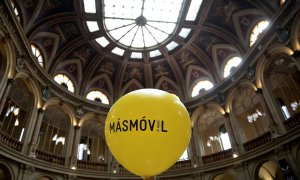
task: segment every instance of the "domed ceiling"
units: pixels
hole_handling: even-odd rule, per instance
[[[141,88],[158,88],[176,94],[185,102],[197,98],[191,96],[193,85],[202,80],[209,80],[215,87],[227,80],[224,76],[224,68],[226,61],[235,56],[244,58],[251,49],[249,45],[249,37],[255,24],[262,20],[269,20],[279,7],[279,1],[242,0],[211,0],[195,1],[187,0],[159,1],[139,0],[121,1],[117,2],[106,0],[47,0],[43,1],[33,0],[15,2],[20,11],[22,25],[30,44],[34,45],[41,50],[44,60],[43,69],[52,77],[61,73],[67,75],[74,84],[75,94],[85,97],[92,90],[99,90],[107,96],[111,104],[122,95],[131,91]],[[199,10],[196,4],[200,5]]]

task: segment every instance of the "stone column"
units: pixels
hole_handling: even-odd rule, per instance
[[[70,158],[70,166],[72,169],[77,167],[77,157],[78,147],[81,135],[81,130],[80,126],[74,126],[75,130],[74,134],[73,143],[72,152]]]
[[[39,109],[38,110],[38,114],[36,122],[34,128],[30,144],[29,151],[29,156],[32,157],[36,157],[35,153],[37,148],[38,148],[38,141],[40,129],[42,122],[44,114],[44,110],[41,108]]]
[[[199,134],[197,130],[197,127],[194,127],[192,130],[191,145],[192,145],[191,149],[192,151],[192,155],[191,160],[193,168],[194,167],[202,166],[203,165],[202,158],[202,153],[200,148],[201,146],[200,140],[201,141]]]
[[[232,149],[232,153],[237,155],[241,153],[238,146],[240,144],[242,144],[238,142],[234,134],[235,134],[231,124],[230,122],[229,115],[227,112],[225,115],[225,119],[226,118],[224,122],[225,122],[226,131],[227,131],[230,141]]]
[[[242,136],[244,136],[244,134],[241,129],[237,121],[239,120],[235,117],[235,116],[233,112],[232,111],[226,116],[228,116],[230,124],[232,129],[231,131],[233,135],[233,137],[235,137],[237,148],[237,150],[239,154],[243,154],[245,152],[242,139]]]
[[[271,113],[269,107],[268,107],[266,102],[265,97],[264,97],[261,89],[259,89],[256,91],[258,95],[264,111],[265,111],[267,115],[267,119],[269,123],[269,128],[271,132],[272,136],[272,138],[276,138],[277,137],[281,134],[284,133],[282,132],[284,128],[283,125],[282,121],[278,122],[280,123],[276,123],[276,121],[271,117]]]
[[[3,109],[9,93],[13,84],[14,84],[14,80],[13,79],[9,79],[7,83],[6,88],[4,92],[4,93],[0,99],[0,113],[1,113]]]
[[[275,124],[276,130],[278,134],[284,134],[286,131],[286,129],[283,123],[284,117],[282,113],[277,104],[276,100],[272,94],[270,93],[266,87],[265,87],[261,90],[262,92],[262,96],[265,101],[266,105],[267,106],[270,113],[271,117]]]

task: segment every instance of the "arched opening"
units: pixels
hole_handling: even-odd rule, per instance
[[[261,180],[269,180],[286,179],[282,170],[278,162],[271,160],[264,162],[263,164],[258,167],[258,172],[256,176],[256,179]]]
[[[104,104],[109,104],[109,102],[108,98],[105,94],[100,91],[96,90],[92,90],[94,91],[90,91],[87,95],[86,98],[93,101],[100,102]]]
[[[5,165],[1,164],[0,165],[0,180],[12,180],[12,175],[11,175],[9,170]]]
[[[103,128],[104,128],[102,124],[98,121],[94,120],[90,120],[85,122],[81,128],[81,136],[80,141],[78,146],[77,157],[78,160],[82,160],[94,162],[105,162],[107,161],[106,154],[106,145],[104,136],[103,132],[104,132]]]
[[[209,109],[211,110],[207,110],[203,113],[201,115],[198,120],[197,125],[198,131],[200,134],[199,136],[202,142],[201,143],[203,144],[202,149],[203,154],[201,155],[207,155],[219,152],[225,150],[230,149],[231,147],[230,143],[229,138],[227,139],[228,135],[224,124],[225,123],[225,119],[224,115],[220,113],[217,109]]]
[[[270,22],[263,20],[265,21],[261,21],[256,24],[251,32],[250,37],[250,47],[252,47],[255,42],[259,39],[267,27],[268,27],[269,23]]]
[[[259,93],[255,91],[252,87],[248,86],[248,87],[239,88],[237,91],[233,100],[233,109],[235,114],[238,121],[239,126],[242,131],[241,138],[243,142],[246,142],[259,136],[269,131],[269,119],[268,121],[269,116],[267,110],[266,110],[262,99],[259,95]]]
[[[199,81],[192,89],[192,93],[191,96],[194,97],[200,94],[205,91],[210,89],[213,88],[213,85],[211,81],[205,80],[201,80],[203,81]]]
[[[18,79],[16,79],[12,86],[12,87],[9,93],[3,109],[0,115],[0,130],[8,136],[20,142],[24,141],[24,136],[25,130],[27,126],[27,122],[33,105],[34,104],[33,95],[29,90],[26,85],[22,80]]]
[[[214,177],[213,180],[235,180],[235,179],[231,174],[225,173],[221,173],[223,174],[220,174]]]
[[[46,107],[46,109],[44,113],[42,122],[39,134],[38,143],[38,148],[39,150],[54,154],[60,156],[64,155],[67,147],[68,137],[68,133],[70,125],[70,118],[60,107],[52,105]]]
[[[70,91],[71,92],[75,93],[73,92],[75,92],[74,84],[69,77],[63,74],[57,74],[54,78],[55,81],[63,87]]]
[[[280,58],[273,61],[265,72],[266,82],[272,93],[277,102],[277,105],[280,109],[285,119],[289,119],[292,116],[300,112],[300,73],[297,68],[294,62],[287,58]]]

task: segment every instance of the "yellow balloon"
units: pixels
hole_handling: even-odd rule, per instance
[[[181,156],[189,144],[191,133],[191,123],[189,115],[185,107],[178,97],[174,95],[158,89],[141,89],[129,93],[120,98],[111,108],[107,116],[105,126],[105,137],[109,148],[115,158],[129,171],[139,176],[145,177],[149,177],[157,175],[163,172],[173,165]]]

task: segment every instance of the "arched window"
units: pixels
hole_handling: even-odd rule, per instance
[[[38,142],[38,149],[42,151],[44,151],[55,154],[56,155],[63,155],[64,152],[66,147],[67,141],[68,130],[70,125],[70,119],[69,117],[60,107],[52,105],[47,107],[44,113],[42,122],[39,134]]]
[[[263,101],[258,92],[255,91],[252,87],[248,86],[249,87],[244,87],[239,89],[235,95],[234,98],[233,105],[233,109],[234,113],[237,117],[239,126],[242,131],[241,135],[242,139],[243,142],[247,142],[269,131],[269,122],[268,118],[270,118],[270,117],[266,108]]]
[[[32,44],[31,43],[31,47],[33,55],[35,56],[39,64],[43,67],[44,67],[44,59],[42,55],[41,51],[36,45]]]
[[[242,59],[239,57],[234,57],[230,59],[229,59],[226,64],[224,68],[224,78],[228,77],[231,73],[232,72],[234,71],[235,67],[239,66],[240,62],[241,64]]]
[[[279,0],[280,5],[283,5],[285,2],[285,0]]]
[[[104,104],[109,104],[109,101],[106,95],[100,91],[90,91],[87,95],[86,97],[87,99],[103,103]]]
[[[85,122],[81,128],[81,136],[80,141],[78,146],[77,159],[80,160],[90,161],[97,162],[103,162],[107,161],[105,147],[106,146],[104,138],[103,129],[103,125],[99,122],[95,120],[90,120],[86,122]]]
[[[74,92],[74,87],[73,83],[70,79],[70,78],[63,74],[57,74],[54,78],[55,81],[59,84],[68,89],[69,91]]]
[[[194,97],[198,95],[200,93],[206,90],[208,90],[212,88],[213,86],[213,85],[210,81],[206,80],[204,80],[199,82],[193,87],[192,92],[192,97]]]
[[[0,115],[0,131],[4,132],[6,134],[16,140],[21,142],[24,140],[24,136],[23,136],[26,129],[26,122],[28,118],[28,114],[34,102],[33,101],[33,96],[31,92],[27,88],[26,84],[21,80],[17,79],[13,85],[10,91],[6,101],[3,109]]]
[[[267,21],[260,21],[259,23],[255,25],[251,33],[250,38],[250,47],[252,47],[252,46],[263,32],[267,27],[269,24],[269,22]]]
[[[14,1],[11,1],[11,5],[14,12],[18,20],[20,21],[20,15],[18,7],[16,6]]]
[[[277,101],[277,103],[285,119],[287,119],[296,114],[300,112],[300,73],[297,68],[293,61],[287,58],[279,58],[270,64],[266,70],[265,74],[267,74],[265,81],[270,88],[274,97]]]
[[[201,133],[200,134],[199,137],[201,137],[200,142],[202,150],[202,155],[207,155],[225,150],[231,148],[231,147],[228,134],[224,125],[224,122],[226,118],[223,114],[221,114],[219,110],[215,109],[208,109],[202,113],[197,121],[197,132]]]

